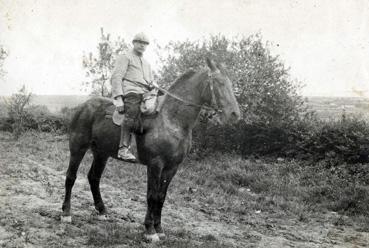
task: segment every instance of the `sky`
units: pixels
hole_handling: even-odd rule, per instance
[[[82,68],[82,52],[97,52],[96,48],[100,37],[100,26],[114,39],[120,36],[130,41],[135,33],[143,31],[153,40],[162,45],[172,40],[200,39],[212,34],[223,34],[230,38],[239,35],[248,36],[259,32],[265,41],[269,41],[272,54],[277,55],[290,69],[291,78],[302,82],[305,86],[300,93],[307,96],[317,95],[322,96],[362,96],[369,97],[369,1],[363,0],[230,0],[109,0],[0,0],[0,43],[10,52],[3,67],[7,72],[6,76],[0,80],[0,95],[10,95],[19,89],[23,83],[33,94],[87,94],[81,90],[81,82],[85,80]],[[154,68],[158,68],[153,48],[149,46],[145,55]]]

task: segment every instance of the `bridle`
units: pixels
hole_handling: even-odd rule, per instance
[[[211,100],[210,98],[210,105],[204,104],[197,104],[190,101],[188,101],[170,92],[169,91],[158,86],[154,86],[154,87],[170,96],[171,97],[183,103],[188,106],[198,107],[207,110],[215,112],[211,115],[214,115],[218,113],[221,113],[222,111],[219,107],[216,96],[215,97],[214,86],[214,79],[215,75],[220,74],[220,73],[219,69],[215,71],[208,71],[208,77],[207,84],[204,86],[200,96],[202,99],[206,89],[209,87]]]

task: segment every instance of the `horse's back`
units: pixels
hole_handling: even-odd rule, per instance
[[[70,134],[75,133],[86,133],[86,132],[90,133],[92,128],[93,123],[96,118],[100,116],[105,116],[105,109],[112,105],[112,100],[108,98],[98,97],[94,97],[89,99],[83,103],[77,106],[70,123]]]
[[[111,99],[103,97],[92,97],[81,104],[77,106],[76,110],[73,117],[72,116],[72,121],[78,118],[90,118],[103,111],[108,107],[113,104]]]

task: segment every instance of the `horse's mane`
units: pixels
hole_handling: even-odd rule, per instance
[[[191,69],[188,70],[178,78],[175,81],[170,87],[169,89],[171,89],[175,88],[184,81],[185,81],[192,77],[196,72],[195,70]]]

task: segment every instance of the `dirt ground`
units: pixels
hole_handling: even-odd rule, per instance
[[[101,184],[102,195],[110,213],[108,221],[97,221],[86,176],[91,159],[88,154],[81,166],[72,196],[72,208],[73,220],[71,224],[60,223],[61,206],[64,190],[64,182],[68,161],[67,137],[33,134],[28,135],[15,142],[8,133],[0,133],[0,247],[166,247],[343,247],[369,247],[369,233],[362,231],[354,225],[336,225],[339,221],[349,217],[330,212],[318,215],[303,222],[279,213],[271,213],[256,211],[251,211],[241,216],[215,209],[201,206],[195,201],[183,201],[184,195],[175,195],[170,190],[163,212],[163,225],[167,233],[167,239],[155,244],[147,244],[142,240],[143,227],[142,223],[145,215],[145,166],[135,165],[110,160]]]

